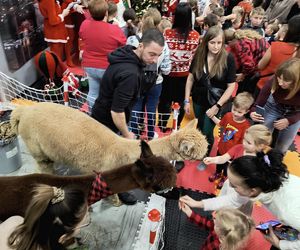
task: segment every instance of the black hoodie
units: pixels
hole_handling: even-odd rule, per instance
[[[136,100],[140,93],[142,76],[144,64],[133,51],[134,47],[128,45],[117,49],[108,56],[109,66],[105,72],[100,85],[100,91],[99,96],[95,102],[95,104],[92,109],[92,117],[116,132],[119,131],[114,124],[111,115],[111,110],[115,112],[125,112],[127,123],[129,121],[132,108]]]

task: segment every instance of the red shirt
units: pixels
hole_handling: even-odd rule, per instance
[[[244,148],[243,144],[238,144],[234,146],[230,149],[229,150],[227,153],[228,153],[233,161],[235,159],[241,157],[244,155]]]
[[[200,36],[198,32],[194,30],[190,31],[188,38],[186,42],[184,42],[184,38],[180,37],[176,30],[177,29],[169,29],[165,31],[165,39],[170,51],[170,58],[172,65],[171,71],[169,76],[174,77],[181,77],[188,76],[191,63],[199,43]]]
[[[96,21],[92,19],[86,19],[81,25],[79,35],[82,40],[84,44],[84,49],[82,61],[82,67],[89,67],[101,69],[106,69],[109,64],[107,55],[119,47],[126,45],[126,38],[123,32],[117,25],[113,25],[103,21]]]
[[[220,244],[220,243],[219,239],[214,230],[214,224],[213,220],[210,220],[205,217],[200,216],[202,215],[197,214],[194,212],[192,212],[192,214],[189,220],[208,231],[209,231],[209,234],[204,244],[201,248],[203,250],[219,250]]]
[[[237,122],[233,120],[233,116],[231,112],[227,112],[223,117],[220,122],[219,126],[222,128],[223,132],[220,139],[218,146],[218,152],[222,155],[228,152],[234,145],[241,144],[243,140],[244,134],[246,129],[250,127],[250,123],[246,119],[242,122]]]

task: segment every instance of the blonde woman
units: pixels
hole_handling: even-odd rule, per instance
[[[203,228],[204,228],[210,232],[204,244],[201,248],[203,250],[215,249],[228,250],[238,250],[244,247],[255,224],[252,218],[246,215],[240,211],[236,209],[222,209],[213,213],[213,220],[204,217],[192,211],[190,207],[185,203],[179,200],[179,208],[188,216],[189,220],[193,222]]]
[[[211,147],[213,144],[213,129],[215,125],[211,118],[219,113],[221,108],[231,97],[235,87],[235,78],[236,72],[234,59],[232,55],[226,52],[225,47],[225,40],[223,31],[220,27],[214,26],[207,31],[202,42],[198,48],[191,66],[189,74],[186,82],[184,108],[186,113],[190,114],[190,106],[189,97],[192,95],[194,111],[197,119],[198,117],[198,127],[206,136]],[[213,88],[220,93],[212,93],[211,88]]]

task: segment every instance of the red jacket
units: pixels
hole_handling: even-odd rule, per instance
[[[68,38],[68,34],[66,29],[65,24],[61,17],[59,16],[62,12],[62,9],[58,1],[52,0],[42,0],[40,1],[39,2],[39,7],[40,11],[44,18],[44,37],[45,41],[55,43],[67,43]]]
[[[251,39],[245,38],[243,39],[239,39],[235,41],[230,43],[229,46],[228,50],[234,55],[237,69],[237,71],[246,75],[250,75],[257,71],[257,67],[258,63],[263,56],[270,45],[269,44],[264,38],[258,39]]]

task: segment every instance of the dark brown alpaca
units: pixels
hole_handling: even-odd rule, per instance
[[[176,185],[176,173],[173,166],[168,161],[161,157],[155,157],[147,143],[142,141],[141,145],[142,149],[141,158],[132,164],[126,165],[116,169],[102,173],[101,175],[107,184],[110,191],[114,194],[127,191],[132,189],[139,188],[148,191],[157,191],[172,187]],[[37,184],[45,184],[53,186],[61,187],[69,185],[76,185],[86,192],[87,197],[91,189],[93,181],[95,180],[96,174],[77,176],[59,176],[44,174],[29,174],[31,175],[3,177],[0,177],[0,188],[1,192],[0,199],[0,220],[4,220],[11,216],[16,215],[24,216],[27,207],[32,197],[32,188]]]

